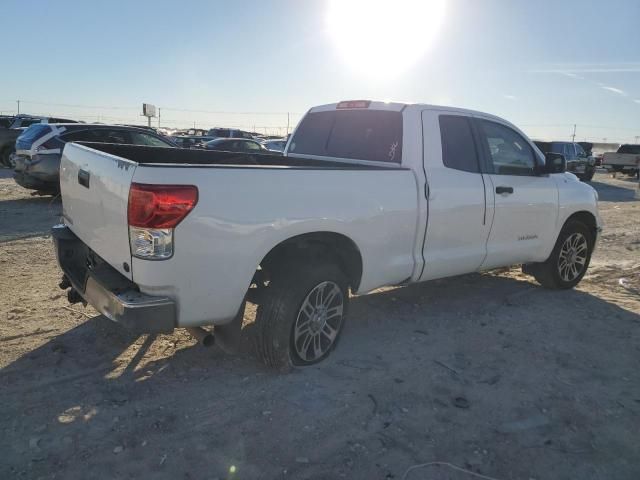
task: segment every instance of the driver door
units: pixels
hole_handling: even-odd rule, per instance
[[[479,118],[475,121],[488,172],[489,188],[493,189],[495,202],[494,216],[487,244],[487,255],[481,268],[486,269],[536,261],[544,261],[548,253],[548,247],[555,241],[553,237],[558,213],[558,189],[552,176],[537,174],[537,164],[543,160],[538,157],[528,140],[521,134],[510,126],[493,120]]]

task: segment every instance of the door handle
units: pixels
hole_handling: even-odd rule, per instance
[[[505,186],[497,186],[495,190],[497,194],[512,194],[514,191],[513,187]]]
[[[87,188],[90,188],[90,172],[80,169],[78,173],[78,183],[83,186]]]

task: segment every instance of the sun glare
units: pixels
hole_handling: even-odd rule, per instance
[[[389,78],[401,73],[418,61],[432,45],[445,16],[445,0],[330,0],[327,16],[327,26],[329,34],[347,65],[359,73],[371,78]]]

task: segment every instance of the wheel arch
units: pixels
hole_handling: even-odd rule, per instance
[[[597,220],[594,214],[586,210],[581,210],[570,215],[565,221],[563,225],[563,229],[569,221],[578,221],[586,226],[589,230],[592,235],[591,241],[594,243],[597,235]]]
[[[328,231],[317,231],[296,235],[282,241],[271,249],[260,262],[260,267],[270,273],[277,271],[296,261],[323,261],[334,260],[347,276],[352,290],[357,291],[361,281],[363,269],[363,262],[361,253],[355,242],[350,238],[342,234]]]

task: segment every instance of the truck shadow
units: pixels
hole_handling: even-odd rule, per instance
[[[216,348],[198,347],[183,331],[170,335],[133,336],[99,315],[45,342],[0,370],[1,440],[0,478],[9,478],[22,472],[31,477],[58,472],[65,478],[81,478],[95,464],[108,476],[176,478],[185,474],[227,477],[231,465],[246,478],[275,478],[288,463],[288,475],[318,478],[336,477],[344,466],[340,452],[349,437],[372,450],[387,445],[377,460],[389,464],[388,472],[398,477],[406,467],[434,454],[430,437],[417,433],[418,425],[427,424],[450,461],[464,464],[467,458],[460,446],[468,442],[501,442],[501,457],[512,457],[510,464],[494,458],[492,471],[503,478],[516,462],[529,474],[541,449],[556,461],[562,461],[567,449],[590,449],[591,435],[599,438],[600,453],[610,447],[617,457],[635,454],[620,447],[633,443],[634,430],[624,413],[640,408],[619,395],[629,385],[621,378],[637,378],[630,331],[638,326],[640,315],[582,291],[552,292],[507,275],[483,274],[446,279],[353,298],[351,313],[338,349],[322,364],[283,375],[267,370],[249,355],[227,356]],[[540,411],[540,404],[553,411],[553,422],[512,438],[495,426]],[[617,415],[601,422],[591,416],[593,405],[615,405],[616,400],[624,403]],[[378,472],[370,459],[360,469],[371,479]],[[593,466],[599,457],[586,455],[580,462]],[[599,463],[601,473],[612,463]],[[469,418],[466,408],[470,402],[473,415]],[[468,404],[451,406],[461,398]],[[20,340],[0,338],[0,343]]]
[[[0,200],[0,243],[21,238],[26,238],[48,234],[54,224],[58,223],[61,215],[62,207],[59,197],[43,196],[32,196],[22,198],[7,200]]]
[[[638,189],[638,182],[632,179],[628,183],[628,187],[619,186],[596,181],[588,182],[598,193],[600,202],[601,201],[626,202],[637,201],[636,192]]]

